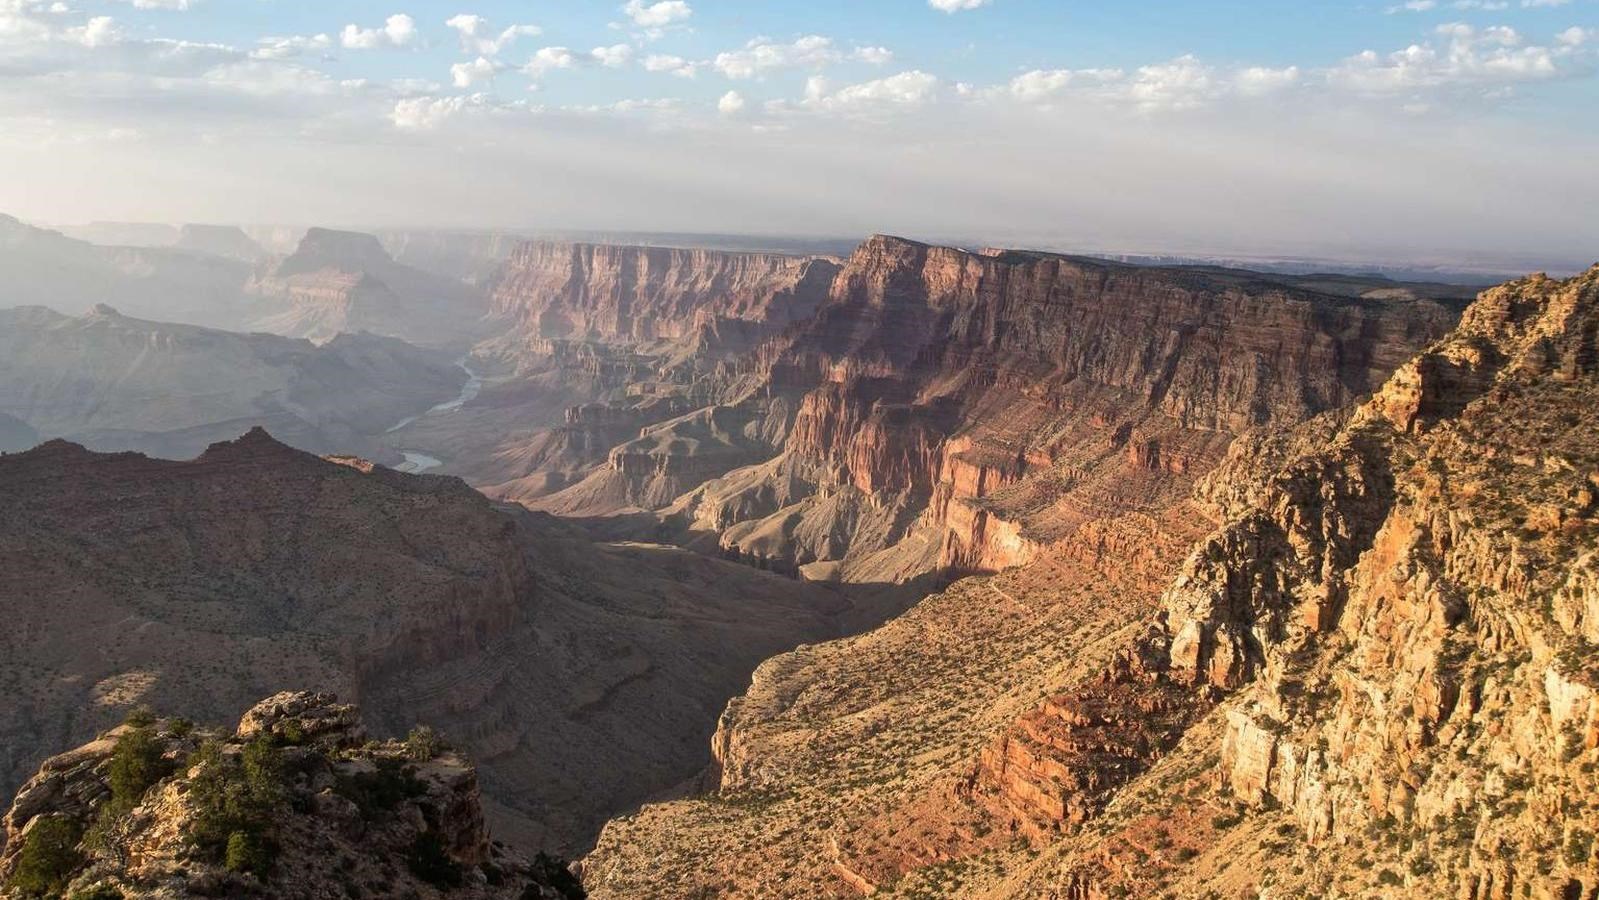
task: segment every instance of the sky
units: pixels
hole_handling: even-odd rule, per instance
[[[1138,3],[1076,0],[421,0],[0,0],[0,211],[34,222],[190,221],[352,226],[673,231],[848,236],[881,231],[944,240],[1083,250],[1574,267],[1599,255],[1599,0],[1414,0],[1395,2],[1152,0]]]

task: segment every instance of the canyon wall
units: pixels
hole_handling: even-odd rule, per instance
[[[1368,401],[1281,428],[1248,430],[1192,489],[1152,517],[1123,513],[1092,519],[999,577],[966,579],[870,635],[796,651],[763,664],[749,693],[730,704],[718,732],[719,793],[655,806],[610,827],[584,868],[597,898],[648,893],[656,883],[713,885],[726,896],[803,897],[818,883],[837,896],[892,890],[897,895],[1084,898],[1127,896],[1391,896],[1585,898],[1599,891],[1592,774],[1599,752],[1593,547],[1599,539],[1599,405],[1599,268],[1565,282],[1535,276],[1484,293],[1451,334],[1399,366]],[[1146,466],[1152,455],[1140,449],[1118,455]],[[707,851],[720,860],[712,872],[698,872]]]

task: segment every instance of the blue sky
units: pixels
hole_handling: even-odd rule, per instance
[[[1564,260],[1599,252],[1590,209],[1599,196],[1592,160],[1599,156],[1599,0],[1415,0],[1386,5],[1328,0],[1106,3],[1083,0],[622,0],[306,3],[283,0],[0,0],[0,209],[47,221],[130,218],[704,230],[778,230],[839,234],[884,230],[1098,249],[1432,256],[1546,253]]]

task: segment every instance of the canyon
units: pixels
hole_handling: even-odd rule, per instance
[[[718,790],[612,821],[583,870],[594,897],[662,896],[662,886],[723,896],[1201,897],[1278,896],[1590,897],[1599,887],[1592,772],[1599,747],[1590,607],[1599,513],[1592,396],[1599,387],[1599,267],[1566,282],[1538,276],[1484,292],[1454,331],[1398,367],[1370,399],[1282,428],[1247,431],[1185,497],[1159,515],[1109,515],[997,577],[965,579],[869,635],[791,652],[762,664],[748,693],[729,705],[716,736]]]
[[[570,855],[590,897],[837,897],[1404,896],[1599,897],[1592,777],[1599,747],[1597,595],[1599,268],[1564,281],[1537,275],[1488,290],[1345,275],[1143,265],[1033,251],[944,247],[878,234],[846,254],[516,240],[499,234],[184,229],[168,249],[247,263],[232,325],[282,333],[246,335],[132,319],[102,306],[75,317],[36,308],[0,312],[0,438],[23,452],[0,456],[0,609],[14,623],[0,677],[16,703],[0,711],[0,785],[14,790],[50,755],[96,739],[139,703],[222,727],[278,691],[330,691],[358,703],[379,734],[432,725],[475,763],[482,819],[521,848]]]

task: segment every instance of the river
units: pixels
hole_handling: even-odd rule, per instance
[[[483,386],[483,378],[469,366],[468,357],[464,356],[455,363],[468,374],[468,379],[455,399],[438,404],[421,414],[404,419],[388,429],[385,433],[393,433],[423,418],[455,412],[477,397]],[[397,471],[413,474],[420,474],[443,466],[442,460],[415,450],[400,449],[405,461],[394,467]]]

